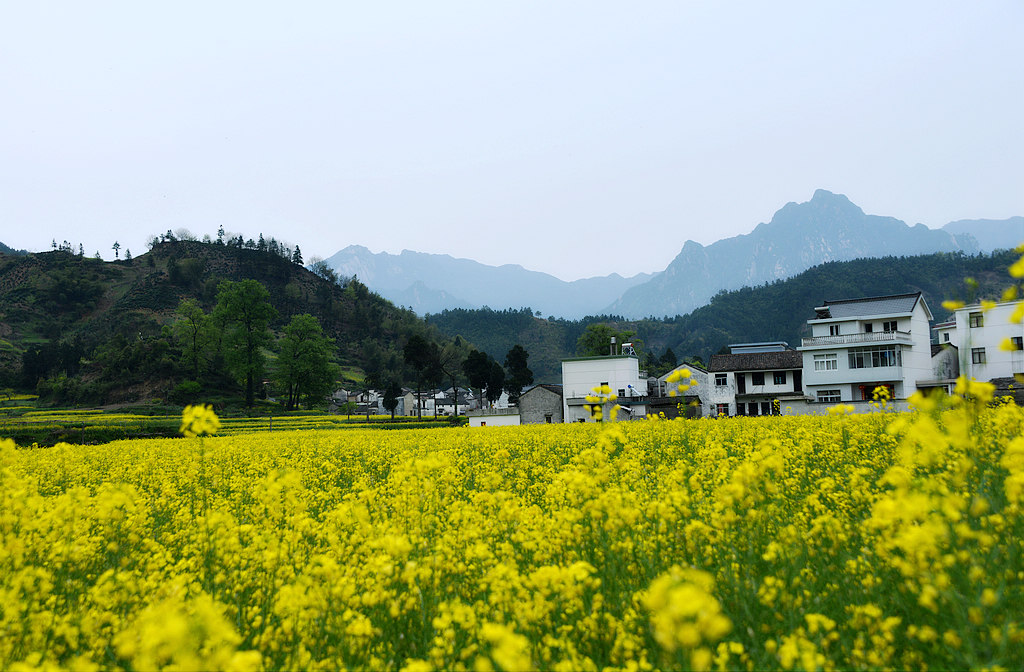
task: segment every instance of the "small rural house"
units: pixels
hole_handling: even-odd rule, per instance
[[[685,417],[699,417],[705,413],[704,401],[708,396],[708,371],[696,364],[684,363],[658,378],[649,380],[648,384],[651,396],[648,406],[648,413],[664,415],[666,419],[673,419],[685,413]],[[682,370],[688,371],[690,376],[677,383],[669,383],[668,379]],[[678,389],[683,381],[689,387],[684,390]]]
[[[564,422],[562,396],[562,385],[538,384],[527,389],[520,395],[519,403],[520,423],[525,424],[556,424]]]
[[[803,390],[803,355],[798,351],[790,348],[786,342],[777,341],[729,345],[730,353],[711,356],[708,372],[708,391],[705,403],[705,414],[712,416],[743,415],[766,415],[781,414],[787,409],[802,408],[806,402]]]

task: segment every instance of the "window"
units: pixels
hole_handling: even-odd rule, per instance
[[[829,325],[829,336],[838,336],[840,333],[840,328],[837,324],[835,325]]]
[[[973,348],[971,352],[973,364],[982,364],[986,363],[986,356],[985,347],[979,348]]]
[[[773,381],[774,385],[785,385],[787,376],[786,372],[782,371],[783,372],[776,371],[773,375]]]
[[[720,387],[727,385],[727,374],[721,373],[717,373],[715,376],[715,385]]]
[[[950,334],[947,332],[943,334],[943,341],[948,343],[949,341],[950,343]]]
[[[760,409],[761,415],[772,415],[771,402],[761,402],[760,404],[761,408]]]
[[[882,346],[880,347],[860,348],[850,350],[848,354],[849,362],[849,368],[853,369],[896,366],[900,364],[900,353],[895,346]]]
[[[864,329],[865,333],[872,333],[873,331],[873,324],[871,323],[865,323],[864,325]]]
[[[837,353],[826,353],[824,354],[814,355],[814,370],[817,371],[835,370],[838,368],[837,363]]]
[[[837,403],[841,401],[840,390],[836,389],[830,389],[828,390],[819,390],[817,393],[817,401],[820,403]]]
[[[623,388],[619,388],[618,393],[618,397],[623,398],[626,396],[626,390]]]
[[[753,372],[751,375],[751,381],[752,385],[759,385],[763,386],[765,380],[763,372]]]
[[[729,412],[729,406],[728,402],[723,404],[716,404],[716,414],[723,416],[728,416]]]
[[[984,326],[984,321],[983,314],[979,312],[975,313],[969,313],[969,327],[974,328],[979,328]]]
[[[883,322],[883,331],[888,332],[893,332],[897,331],[897,321],[893,320],[894,321],[889,321]]]
[[[1011,337],[1010,339],[1013,350],[1018,351],[1024,350],[1024,337],[1016,336],[1018,337]]]

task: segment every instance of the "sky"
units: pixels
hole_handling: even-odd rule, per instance
[[[375,252],[414,250],[544,271],[563,279],[662,271],[690,238],[702,244],[749,232],[788,202],[807,202],[818,187],[844,194],[866,212],[938,228],[953,220],[1024,216],[1024,3],[1019,0],[814,2],[559,1],[471,2],[100,2],[8,2],[0,5],[0,241],[14,248],[46,252],[54,239],[112,259],[114,241],[137,257],[155,234],[185,228],[198,237],[223,229],[255,239],[260,234],[300,247],[307,262],[357,243]]]

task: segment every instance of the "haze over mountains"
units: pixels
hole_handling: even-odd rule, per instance
[[[1001,220],[961,220],[933,230],[921,224],[910,226],[895,218],[867,214],[844,196],[819,189],[807,203],[787,203],[766,223],[758,224],[751,233],[724,239],[707,246],[687,240],[678,256],[661,272],[624,278],[616,274],[569,282],[516,265],[488,266],[471,260],[407,251],[398,255],[374,253],[361,246],[348,246],[325,261],[340,274],[357,276],[367,286],[398,305],[409,306],[419,314],[439,312],[447,308],[532,308],[542,314],[575,319],[594,314],[614,314],[629,318],[672,316],[687,313],[707,302],[716,292],[785,279],[823,262],[887,256],[909,256],[941,252],[973,253],[1012,248],[1024,240],[1024,216]]]

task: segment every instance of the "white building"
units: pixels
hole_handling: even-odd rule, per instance
[[[474,409],[466,412],[469,422],[469,427],[502,426],[517,426],[521,424],[521,416],[518,408],[513,407],[507,408]]]
[[[935,326],[939,344],[948,344],[957,348],[959,357],[959,370],[966,377],[981,381],[1012,377],[1018,374],[1024,374],[1024,324],[1011,322],[1011,317],[1024,305],[1022,301],[996,303],[986,311],[978,303],[955,310],[951,320]],[[1008,341],[1014,350],[1004,349],[1003,344]]]
[[[917,293],[824,302],[822,306],[815,308],[816,317],[808,321],[812,336],[803,339],[800,349],[803,356],[803,388],[815,402],[832,403],[871,400],[874,389],[880,386],[888,387],[894,399],[905,399],[918,389],[918,381],[927,381],[934,378],[931,352],[930,323],[932,316],[921,293]]]
[[[591,415],[584,406],[588,403],[585,398],[593,393],[594,388],[606,385],[619,397],[616,401],[621,407],[617,419],[621,420],[645,417],[648,398],[646,378],[641,379],[638,358],[633,354],[566,359],[562,361],[563,407],[564,422],[591,421]]]

